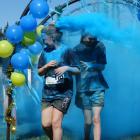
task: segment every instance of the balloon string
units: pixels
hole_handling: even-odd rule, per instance
[[[39,96],[35,93],[34,92],[33,88],[30,89],[26,83],[25,88],[25,89],[30,91],[29,97],[30,96],[31,96],[35,103],[37,104],[41,103],[40,102]],[[32,95],[32,93],[33,93],[33,94]]]
[[[32,84],[31,83],[31,88],[30,88],[27,83],[26,85],[30,91],[32,94],[33,92],[33,96],[31,93],[31,95],[36,104],[39,103],[40,103],[40,99],[38,95],[37,94],[37,93],[33,87],[32,88]],[[33,64],[32,63],[30,56],[29,58],[29,62],[31,66],[31,69],[34,69],[35,68]],[[32,71],[32,75],[37,74],[37,71],[33,70],[35,71]],[[40,78],[40,77],[39,76],[39,78]]]

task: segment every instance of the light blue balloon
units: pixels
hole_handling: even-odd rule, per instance
[[[33,0],[30,5],[30,11],[32,15],[36,18],[43,18],[47,16],[49,12],[49,8],[48,3],[44,0]]]
[[[20,70],[27,69],[29,65],[29,60],[28,56],[23,53],[17,53],[13,55],[11,59],[11,63],[12,65],[15,69]]]
[[[43,47],[42,46],[39,42],[35,42],[34,44],[28,47],[30,52],[34,55],[39,55],[37,54],[41,53]]]
[[[21,27],[17,25],[11,25],[13,26],[9,26],[6,31],[6,38],[12,43],[20,43],[18,42],[22,41],[23,37],[23,31]]]
[[[31,15],[27,15],[23,17],[22,18],[20,22],[20,24],[23,30],[26,31],[34,31],[35,30],[37,26],[37,22],[35,18]]]

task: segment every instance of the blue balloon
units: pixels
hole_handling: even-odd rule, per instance
[[[37,54],[41,53],[42,49],[42,46],[39,42],[35,42],[34,44],[28,47],[30,52],[35,55],[39,55]]]
[[[23,17],[22,17],[20,21],[20,24],[23,30],[26,31],[34,31],[35,30],[37,26],[37,22],[35,18],[31,15],[27,15]]]
[[[12,65],[15,69],[20,70],[27,69],[29,65],[29,60],[28,56],[23,53],[17,53],[13,55],[11,59],[11,63]]]
[[[29,58],[30,54],[30,53],[28,49],[22,48],[20,51],[20,53],[22,53],[28,56]]]
[[[30,5],[30,11],[32,15],[36,18],[43,18],[47,16],[49,12],[49,8],[48,3],[44,0],[33,0]]]
[[[12,43],[20,43],[18,42],[22,41],[23,37],[23,31],[21,27],[17,25],[11,25],[13,26],[9,26],[6,31],[6,38]]]

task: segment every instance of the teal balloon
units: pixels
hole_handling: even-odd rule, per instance
[[[22,17],[20,21],[20,24],[23,30],[26,31],[32,31],[36,30],[37,24],[37,22],[35,18],[31,15],[27,15],[23,17]]]
[[[37,55],[41,53],[43,47],[42,46],[39,42],[35,42],[34,44],[28,47],[30,52],[34,55]]]
[[[31,3],[29,9],[30,7],[30,11],[32,15],[36,18],[43,18],[47,16],[49,12],[49,7],[47,1],[43,0],[33,0]]]
[[[12,43],[18,43],[22,41],[23,37],[23,31],[21,27],[17,25],[11,25],[13,26],[9,26],[6,31],[6,38]]]

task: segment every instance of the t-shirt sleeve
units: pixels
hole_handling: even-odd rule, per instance
[[[45,61],[44,54],[43,51],[39,58],[38,67],[39,68],[43,67],[45,65]]]
[[[104,44],[102,43],[100,43],[98,47],[98,51],[97,62],[99,64],[107,64],[106,54],[106,50]]]

